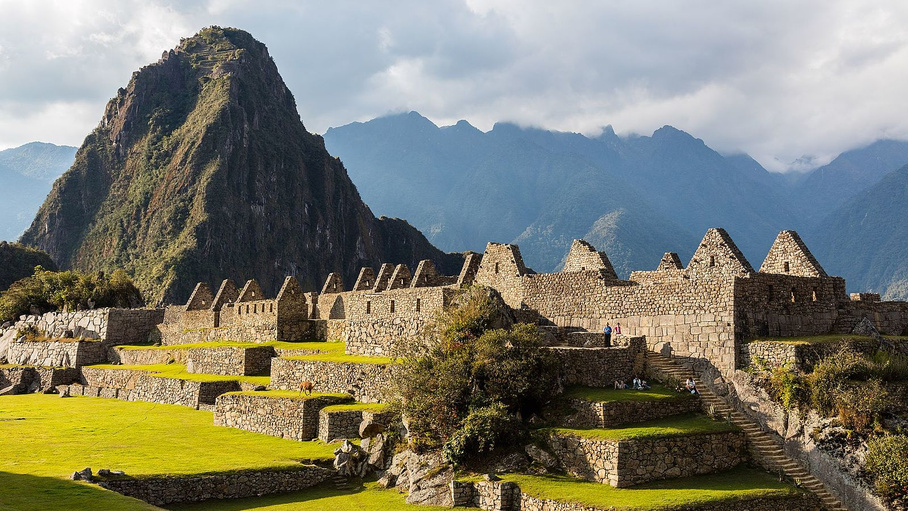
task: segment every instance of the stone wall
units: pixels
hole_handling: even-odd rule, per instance
[[[9,388],[8,394],[23,394],[35,392],[46,392],[58,386],[76,382],[79,378],[79,371],[73,368],[32,367],[13,366],[0,366],[0,390],[5,390]]]
[[[86,341],[80,341],[71,339],[66,341],[27,341],[10,343],[6,358],[10,364],[31,365],[50,367],[72,367],[76,368],[86,365],[97,364],[105,361],[106,349],[100,340]]]
[[[215,405],[218,395],[242,389],[240,383],[232,380],[224,381],[197,381],[157,376],[144,371],[125,369],[103,369],[82,367],[82,381],[88,388],[129,390],[127,400],[180,405],[197,409]],[[116,395],[111,397],[123,397]]]
[[[300,383],[304,381],[312,381],[316,392],[333,393],[350,393],[357,401],[370,403],[386,401],[395,365],[396,364],[350,363],[274,358],[272,362],[272,368],[270,388],[284,390],[298,390]]]
[[[422,287],[386,290],[380,293],[352,293],[346,297],[346,313],[347,321],[344,335],[347,353],[374,356],[400,355],[399,350],[402,341],[415,337],[420,333],[427,322],[436,316],[438,312],[448,305],[457,292],[455,287]]]
[[[550,348],[555,354],[559,361],[564,385],[581,385],[595,387],[607,387],[612,386],[615,380],[630,381],[634,375],[635,364],[638,358],[644,355],[644,340],[640,338],[629,347],[595,348],[555,347]]]
[[[337,440],[352,438],[359,438],[359,427],[362,422],[363,416],[362,410],[346,410],[342,409],[338,410],[322,409],[319,413],[318,438],[325,443]]]
[[[839,316],[840,304],[847,301],[844,279],[837,277],[811,278],[786,275],[757,273],[747,278],[735,279],[736,330],[739,336],[745,339],[770,336],[783,337],[802,335],[817,335],[832,332]]]
[[[667,399],[647,401],[593,402],[580,399],[570,399],[569,404],[575,413],[563,418],[560,425],[573,428],[606,428],[622,424],[642,422],[702,410],[700,401],[689,394],[682,394],[676,399]]]
[[[129,365],[149,365],[166,364],[172,362],[185,365],[185,360],[189,350],[181,349],[165,349],[151,348],[137,349],[133,347],[129,347],[116,346],[107,349],[107,361],[112,364]]]
[[[881,347],[881,343],[873,339],[844,339],[838,342],[827,342],[812,344],[799,344],[783,342],[765,341],[746,343],[742,346],[741,361],[742,367],[758,366],[758,361],[768,368],[779,367],[791,367],[804,372],[812,371],[815,364],[824,358],[834,355],[844,348],[866,355],[872,355]],[[908,350],[908,343],[895,341],[897,345],[903,346]]]
[[[227,393],[218,397],[215,406],[214,425],[231,427],[278,437],[301,441],[310,440],[318,436],[319,422],[319,411],[326,406],[350,400],[329,396],[305,397],[295,398],[270,396],[266,394],[244,393]]]
[[[251,348],[223,346],[214,348],[195,348],[186,350],[185,361],[188,372],[193,373],[224,375],[244,375],[248,376],[261,375],[266,375],[270,373],[271,360],[276,354],[274,349],[269,346],[255,347]]]
[[[0,329],[0,338],[8,332],[33,326],[49,338],[61,338],[70,331],[73,338],[96,339],[104,340],[105,345],[112,345],[139,342],[144,342],[157,325],[164,319],[164,309],[112,309],[105,308],[68,312],[49,312],[42,315],[23,315],[11,326],[6,329]]]
[[[576,477],[591,481],[610,484],[615,487],[626,487],[651,481],[717,472],[733,468],[743,461],[745,456],[745,438],[742,432],[699,434],[674,437],[612,441],[583,438],[565,434],[553,433],[549,435],[548,444],[565,470]]]
[[[332,470],[314,466],[302,466],[298,468],[260,470],[248,470],[200,476],[172,477],[152,477],[103,481],[100,486],[127,496],[136,498],[157,506],[187,502],[195,502],[214,499],[229,499],[251,497],[303,490],[328,480],[333,474]]]

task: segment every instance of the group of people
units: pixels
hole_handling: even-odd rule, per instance
[[[632,381],[632,388],[635,390],[643,390],[650,389],[649,385],[646,381],[642,379],[637,376],[635,376]],[[621,390],[628,389],[627,383],[621,380],[615,380],[614,385],[615,390]]]
[[[617,323],[613,330],[612,326],[607,321],[607,323],[603,330],[605,338],[605,347],[611,347],[611,337],[613,333],[616,335],[621,335],[621,327],[620,323]]]
[[[681,392],[688,392],[692,394],[700,394],[696,388],[695,382],[693,378],[689,377],[683,385],[682,387],[680,384],[676,391]]]

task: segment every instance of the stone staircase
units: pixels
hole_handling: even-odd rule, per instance
[[[771,435],[763,430],[760,425],[741,412],[731,407],[704,384],[695,374],[694,379],[701,396],[701,402],[705,410],[712,409],[713,413],[729,418],[731,422],[743,430],[747,438],[751,454],[755,460],[759,460],[770,469],[778,471],[795,481],[800,487],[812,492],[819,498],[824,506],[831,511],[849,511],[816,477],[796,461],[789,457]],[[648,364],[655,374],[671,377],[683,381],[692,375],[692,371],[685,368],[670,358],[650,350],[648,354]]]

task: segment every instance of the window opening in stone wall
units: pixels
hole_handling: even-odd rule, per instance
[[[258,313],[257,306],[257,304],[254,304],[253,307],[253,312],[254,314]]]
[[[250,310],[249,307],[249,305],[246,305],[246,310],[244,311],[248,314]]]
[[[497,261],[494,265],[494,273],[498,274],[499,272],[499,264]]]
[[[371,314],[371,301],[367,301],[366,304],[366,314]]]
[[[273,308],[274,304],[272,302],[269,306],[269,313],[273,313]]]
[[[783,269],[784,273],[789,273],[790,271],[790,263],[787,261],[786,260],[783,264]]]
[[[393,300],[390,300],[390,312],[393,313],[395,312],[395,300],[391,299]]]
[[[793,288],[792,287],[790,294],[790,299],[791,303],[795,303],[796,301],[795,289]]]
[[[710,256],[709,263],[709,267],[715,267],[716,262],[715,261],[715,256]]]
[[[399,285],[402,286],[404,285],[404,278],[401,278],[399,281]]]
[[[812,291],[812,301],[814,301],[814,302],[818,301],[818,291],[816,287],[814,287]]]
[[[420,298],[416,298],[415,306],[415,310],[416,312],[420,312],[421,308],[421,300]]]
[[[767,301],[771,301],[774,295],[774,289],[773,285],[769,285],[768,287],[767,294]]]

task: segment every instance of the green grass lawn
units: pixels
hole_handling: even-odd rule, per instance
[[[267,347],[272,347],[276,349],[302,349],[317,350],[330,353],[343,353],[345,348],[345,344],[341,342],[320,342],[316,341],[308,342],[298,342],[272,341],[261,343],[225,341],[212,342],[155,346],[129,345],[117,346],[120,348],[128,350],[163,350],[167,351],[206,348],[231,347],[242,348]]]
[[[300,400],[306,400],[321,397],[327,397],[346,400],[353,401],[353,396],[345,393],[313,393],[310,395],[293,390],[268,390],[264,391],[246,391],[230,392],[225,394],[260,396],[270,398],[286,398]]]
[[[681,399],[690,399],[694,397],[691,393],[680,393],[659,384],[653,384],[651,389],[645,390],[635,390],[631,389],[621,390],[617,390],[613,388],[601,388],[595,387],[575,386],[567,388],[563,395],[566,398],[579,399],[594,402],[651,401]]]
[[[126,370],[145,371],[150,373],[154,376],[183,379],[183,380],[204,382],[225,381],[235,381],[267,386],[270,382],[270,376],[253,376],[219,375],[192,373],[186,372],[186,366],[181,364],[126,365],[106,364],[87,366],[86,367],[109,370]]]
[[[686,436],[690,435],[739,431],[735,425],[722,421],[717,421],[701,414],[684,414],[671,417],[638,423],[632,425],[610,428],[573,429],[569,428],[551,428],[547,430],[558,433],[597,440],[617,441],[622,440],[673,437],[681,435]]]
[[[297,466],[300,460],[331,459],[336,446],[315,441],[299,442],[213,425],[212,413],[179,406],[96,398],[77,397],[62,399],[55,395],[30,394],[0,397],[0,506],[0,510],[13,509],[154,509],[148,505],[93,486],[65,480],[73,472],[90,466],[95,472],[102,468],[121,470],[132,476],[164,474],[182,475],[256,468]]]
[[[739,468],[727,472],[644,484],[628,488],[614,488],[609,485],[583,481],[564,476],[537,476],[509,474],[501,478],[517,483],[522,491],[530,495],[563,501],[579,503],[588,506],[625,511],[662,510],[708,503],[746,499],[788,497],[798,495],[800,491],[789,485],[779,482],[775,476],[758,470]],[[780,503],[780,509],[784,509],[784,504]]]
[[[832,335],[802,336],[785,337],[759,338],[748,342],[773,342],[791,344],[817,344],[832,343],[853,340],[868,340],[873,339],[870,337],[851,334],[836,334]]]
[[[348,355],[340,353],[337,354],[329,353],[327,354],[322,354],[282,357],[289,360],[304,360],[343,363],[373,364],[378,365],[386,365],[394,363],[393,359],[386,357],[374,357],[358,355]]]
[[[388,405],[384,403],[352,403],[350,404],[344,404],[330,405],[322,409],[326,411],[360,411],[379,412],[387,410]]]
[[[194,504],[176,505],[169,507],[175,511],[349,511],[438,511],[450,509],[442,507],[405,505],[405,495],[393,490],[385,490],[373,482],[365,482],[361,488],[339,492],[327,484],[308,490],[286,494],[225,501],[212,501]],[[477,509],[475,508],[456,508],[460,509]]]

